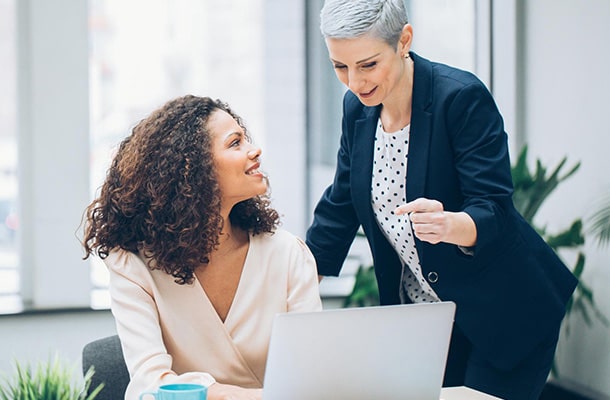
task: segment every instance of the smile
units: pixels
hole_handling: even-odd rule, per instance
[[[248,175],[262,175],[262,173],[259,169],[260,167],[260,163],[257,162],[245,172],[247,176]]]
[[[375,92],[377,88],[378,87],[373,88],[373,89],[366,93],[359,93],[359,96],[362,98],[367,98],[372,96]]]

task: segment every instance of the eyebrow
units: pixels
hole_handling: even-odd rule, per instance
[[[357,61],[356,60],[356,64],[360,64],[368,61],[380,55],[382,53],[377,53],[373,55],[364,59]],[[344,64],[344,63],[335,60],[331,58],[331,61],[335,63]]]
[[[243,133],[238,131],[234,131],[225,135],[224,140],[225,142],[229,140],[234,136],[242,137],[243,135]]]

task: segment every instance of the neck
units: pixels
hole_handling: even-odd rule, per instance
[[[227,254],[234,251],[242,245],[243,243],[248,241],[248,237],[246,232],[239,228],[231,225],[229,220],[225,219],[224,223],[223,228],[219,236],[219,242],[217,247],[211,256],[217,255],[222,255]]]
[[[411,122],[413,79],[413,63],[410,57],[402,60],[404,68],[402,72],[401,76],[391,94],[383,103],[380,117],[385,131],[388,132],[394,132],[400,130]]]
[[[238,229],[233,227],[230,220],[229,215],[231,211],[232,207],[223,207],[221,204],[221,214],[223,221],[222,230],[219,236],[219,244],[217,249],[223,249],[229,247],[231,247],[231,243],[234,239],[234,232]]]

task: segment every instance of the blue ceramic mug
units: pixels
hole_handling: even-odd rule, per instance
[[[207,396],[207,387],[198,384],[184,383],[179,383],[175,384],[168,384],[160,386],[156,392],[145,392],[140,395],[139,399],[141,400],[146,396],[153,396],[155,400],[206,400]]]

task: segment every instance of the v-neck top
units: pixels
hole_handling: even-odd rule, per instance
[[[192,382],[208,386],[216,381],[251,388],[262,387],[273,318],[278,313],[296,311],[317,311],[322,309],[319,293],[315,262],[309,250],[301,239],[281,229],[272,234],[250,235],[250,242],[241,277],[230,309],[223,323],[197,279],[192,284],[178,285],[172,276],[160,270],[151,270],[146,267],[146,260],[140,255],[120,250],[112,252],[105,260],[110,273],[111,306],[131,380],[127,389],[126,399],[137,399],[141,392],[154,389],[163,383]]]

